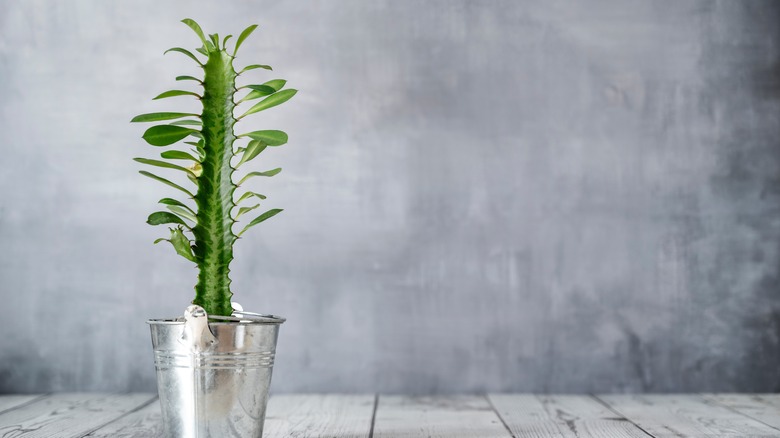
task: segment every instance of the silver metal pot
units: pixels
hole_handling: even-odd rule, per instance
[[[164,436],[172,438],[192,438],[261,437],[271,378],[279,327],[286,319],[275,316],[244,312],[235,304],[236,309],[230,317],[208,316],[200,306],[188,306],[183,318],[147,321],[150,325],[157,373],[158,391],[162,412]]]

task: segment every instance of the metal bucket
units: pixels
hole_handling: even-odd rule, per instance
[[[163,423],[163,436],[171,438],[190,438],[261,437],[271,378],[279,326],[285,319],[271,315],[261,315],[243,311],[235,304],[236,309],[231,317],[210,316],[199,306],[188,307],[183,318],[163,320],[149,320],[153,345]]]

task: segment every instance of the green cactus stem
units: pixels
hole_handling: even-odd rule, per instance
[[[202,99],[203,109],[201,114],[204,157],[200,164],[202,169],[195,199],[197,207],[197,225],[192,229],[195,238],[194,253],[200,268],[193,303],[204,308],[208,314],[230,315],[232,311],[230,301],[232,294],[230,290],[229,265],[233,258],[233,247],[236,237],[232,230],[234,220],[231,213],[234,206],[233,193],[237,187],[232,180],[233,169],[230,162],[233,156],[233,144],[236,138],[233,131],[236,121],[233,115],[236,72],[231,64],[233,59],[225,50],[217,51],[209,51],[208,60],[204,66],[203,95]]]
[[[236,74],[233,64],[238,48],[257,26],[251,26],[244,30],[238,38],[232,56],[225,47],[230,35],[220,43],[218,35],[210,35],[207,40],[199,25],[186,18],[185,23],[197,34],[204,45],[196,50],[207,58],[205,63],[186,49],[174,48],[168,51],[181,53],[195,60],[204,71],[203,80],[190,76],[178,76],[177,80],[198,82],[202,89],[202,94],[184,90],[170,90],[159,95],[155,99],[179,96],[196,96],[202,103],[202,112],[198,114],[164,112],[138,115],[132,122],[174,121],[147,129],[142,137],[151,145],[160,147],[174,145],[189,137],[193,137],[199,141],[183,142],[195,148],[190,152],[172,149],[160,153],[162,159],[136,158],[139,163],[183,172],[197,187],[195,193],[176,183],[146,171],[140,173],[185,193],[195,204],[193,208],[185,202],[166,197],[159,201],[170,211],[153,212],[147,221],[150,225],[173,224],[170,238],[161,238],[154,242],[169,241],[179,255],[197,264],[199,270],[193,303],[203,307],[209,315],[231,315],[230,263],[233,259],[233,246],[240,235],[250,228],[278,214],[282,209],[271,209],[254,218],[237,235],[233,228],[241,216],[259,207],[260,203],[235,209],[241,202],[266,200],[266,196],[252,191],[245,191],[236,199],[233,195],[240,186],[233,181],[233,174],[239,166],[255,158],[269,146],[279,146],[287,143],[287,133],[274,130],[255,131],[236,136],[234,129],[237,121],[248,115],[282,104],[298,92],[291,89],[282,90],[287,81],[274,79],[259,85],[250,85],[240,88],[249,90],[245,96],[237,101]],[[240,180],[240,184],[256,176],[270,177],[279,173],[281,169],[250,172]],[[233,116],[236,105],[263,97],[240,117]],[[242,72],[257,69],[272,70],[269,66],[256,64],[245,67]],[[186,160],[190,166],[181,166],[169,160]],[[247,145],[235,147],[235,142],[246,139]]]

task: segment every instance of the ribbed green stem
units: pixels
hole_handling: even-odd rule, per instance
[[[236,121],[233,116],[236,73],[232,65],[233,58],[224,51],[209,51],[208,61],[204,66],[202,126],[204,157],[201,163],[202,170],[195,199],[197,206],[197,224],[193,230],[195,240],[194,253],[198,264],[199,272],[194,303],[204,308],[208,314],[229,316],[232,312],[230,300],[232,295],[230,290],[229,265],[233,258],[233,247],[236,237],[232,231],[233,220],[230,213],[234,206],[233,193],[236,187],[232,180],[233,169],[230,164],[233,153],[233,143],[236,138],[232,129]]]

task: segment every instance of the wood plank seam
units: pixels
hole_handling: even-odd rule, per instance
[[[653,436],[624,417],[589,395],[543,394],[487,394],[496,411],[515,437],[539,438],[546,437],[573,438],[602,438],[606,437],[619,438],[647,438]]]
[[[126,412],[146,403],[153,398],[153,394],[132,394],[60,393],[41,398],[34,402],[0,415],[0,436],[58,436],[72,438],[81,438],[112,422]]]
[[[133,409],[119,416],[108,422],[97,427],[83,435],[81,435],[81,438],[92,436],[93,434],[101,429],[106,427],[130,415],[143,409],[158,400],[158,396],[154,395],[151,399],[145,402]]]
[[[368,394],[275,394],[270,398],[266,415],[263,437],[269,438],[310,438],[321,437],[368,438],[370,433],[372,420],[377,400],[376,393]],[[375,436],[379,435],[379,430],[374,431]]]
[[[124,416],[95,431],[90,433],[86,438],[143,438],[160,437],[162,432],[161,423],[161,411],[158,399],[142,408],[126,416]]]
[[[116,417],[105,423],[99,425],[73,438],[82,438],[86,437],[102,428],[107,426],[112,423],[124,417],[129,414],[145,407],[156,400],[158,396],[154,395],[151,399],[147,401],[127,412]]]
[[[599,398],[596,394],[588,394],[591,398],[605,407],[612,412],[620,418],[630,423],[647,435],[652,438],[656,438],[654,436],[635,422],[615,409],[603,400]]]
[[[489,394],[485,394],[484,396],[493,411],[499,419],[505,428],[512,438],[517,438],[505,420],[488,395]]]
[[[734,408],[724,403],[720,402],[717,398],[708,396],[704,394],[698,394],[705,403],[713,403],[717,405],[725,408],[733,412],[765,425],[773,429],[780,431],[780,429],[773,425],[765,422],[742,411]],[[759,397],[755,399],[755,400],[766,405],[766,406],[770,408],[774,408],[771,404]]]
[[[599,398],[633,421],[641,424],[643,429],[656,436],[702,437],[706,436],[755,437],[778,437],[777,429],[738,413],[714,403],[709,403],[697,394],[602,394]]]
[[[379,394],[377,393],[374,397],[374,404],[372,414],[371,421],[368,438],[373,438],[374,433],[374,429],[376,421],[376,417],[379,400]]]
[[[38,402],[46,398],[51,396],[51,393],[46,393],[48,394],[43,394],[35,398],[3,410],[0,410],[0,415],[4,414],[4,413],[30,405],[30,404]]]
[[[380,404],[377,410],[377,414],[374,438],[506,438],[512,437],[501,423],[499,418],[487,401],[485,397],[472,395],[436,396],[420,396],[382,395],[379,400]]]

